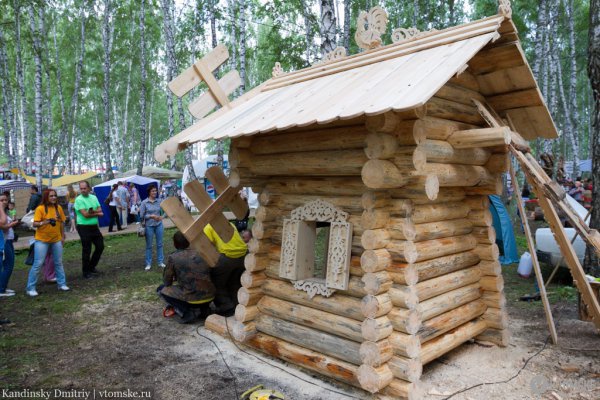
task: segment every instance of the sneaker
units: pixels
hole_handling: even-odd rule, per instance
[[[169,318],[175,316],[173,315],[177,315],[176,314],[175,310],[171,307],[167,306],[169,307],[165,307],[163,311],[163,315],[165,318]]]
[[[166,265],[163,263],[159,263],[158,267],[159,266],[161,268],[166,268]]]
[[[35,290],[28,290],[27,289],[26,294],[31,297],[35,297],[38,296],[38,292]]]
[[[59,291],[68,291],[71,289],[68,286],[64,285],[60,286],[58,288]]]
[[[5,289],[6,294],[7,293],[11,293],[15,294],[16,292],[14,290],[10,289],[6,288],[8,289]]]
[[[151,269],[151,265],[149,264],[145,266],[145,270],[148,271]]]
[[[8,297],[13,296],[16,294],[13,292],[8,292],[7,290],[5,291],[0,293],[0,297]]]
[[[47,280],[47,282],[51,283],[55,283],[57,281],[56,278],[52,278],[52,279]]]

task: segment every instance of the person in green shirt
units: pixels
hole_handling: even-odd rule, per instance
[[[99,273],[96,269],[104,248],[104,241],[98,225],[98,217],[103,216],[103,212],[96,196],[91,193],[91,188],[89,182],[85,181],[79,182],[80,195],[75,199],[74,206],[76,217],[76,229],[80,237],[82,245],[82,270],[84,279],[89,279]],[[92,255],[92,245],[94,245],[94,251]]]

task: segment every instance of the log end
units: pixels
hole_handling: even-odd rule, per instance
[[[385,365],[379,367],[375,367],[364,364],[358,368],[357,375],[358,380],[362,388],[372,393],[376,393],[388,386],[393,379],[393,375],[389,368]]]

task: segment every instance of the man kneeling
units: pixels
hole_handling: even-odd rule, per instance
[[[158,294],[168,305],[164,312],[164,316],[168,316],[171,309],[180,316],[182,323],[190,323],[198,318],[205,319],[210,313],[210,303],[214,299],[216,291],[210,277],[209,267],[196,251],[189,248],[190,244],[181,232],[177,231],[173,237],[173,241],[176,251],[169,255],[163,277],[164,284],[157,289]],[[173,285],[175,280],[178,285]]]

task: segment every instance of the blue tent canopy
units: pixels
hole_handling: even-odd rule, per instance
[[[119,178],[104,182],[93,187],[94,192],[100,202],[104,215],[105,216],[99,218],[99,224],[101,227],[108,226],[110,221],[110,209],[104,202],[110,193],[111,188],[113,184],[116,184],[120,181],[127,183],[134,183],[139,193],[142,200],[148,197],[148,188],[151,184],[159,188],[160,181],[154,179],[136,175],[135,175],[123,178]]]
[[[499,259],[502,265],[506,265],[519,262],[519,258],[512,223],[509,214],[504,205],[499,195],[489,195],[490,203],[489,209],[493,217],[493,225],[496,232],[496,242],[501,252]]]

